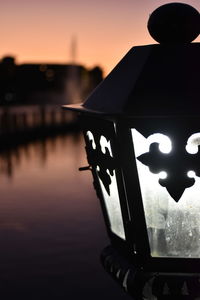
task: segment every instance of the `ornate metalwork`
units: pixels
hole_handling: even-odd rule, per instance
[[[155,143],[150,144],[149,152],[147,152],[136,158],[148,167],[151,172],[156,174],[164,170],[167,174],[167,177],[164,179],[159,179],[159,184],[167,189],[172,198],[177,202],[178,202],[183,193],[185,189],[192,186],[195,182],[195,178],[188,177],[188,171],[194,171],[196,176],[200,177],[200,151],[194,154],[190,154],[186,152],[186,150],[179,147],[178,151],[171,151],[169,154],[163,153],[159,150],[159,143],[153,142]],[[199,150],[200,145],[197,149]]]
[[[188,299],[192,300],[199,299],[200,293],[200,285],[199,276],[197,275],[185,273],[184,274],[178,273],[164,273],[164,274],[157,272],[146,272],[137,267],[136,265],[132,264],[113,247],[109,246],[102,251],[101,256],[101,262],[106,271],[113,277],[124,290],[136,300],[147,299],[152,299],[156,300],[163,299]]]
[[[110,187],[112,180],[112,176],[115,174],[113,172],[115,168],[115,162],[110,149],[109,148],[105,146],[103,152],[103,149],[100,141],[101,141],[102,136],[103,137],[109,142],[110,140],[105,137],[101,135],[96,133],[94,136],[90,130],[89,132],[90,134],[87,133],[89,141],[88,146],[87,144],[86,148],[88,159],[88,161],[91,166],[96,169],[97,173],[105,188],[109,196],[110,194]]]

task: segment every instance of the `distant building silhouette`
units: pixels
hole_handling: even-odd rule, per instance
[[[4,57],[1,62],[0,65],[0,103],[7,103],[12,102],[16,100],[16,84],[17,68],[15,64],[15,61],[13,57]]]
[[[96,86],[103,79],[103,75],[102,71],[99,67],[89,70],[80,65],[73,64],[69,65],[59,64],[26,64],[16,65],[13,57],[4,57],[0,62],[0,105],[15,104],[21,104],[25,105],[30,104],[37,104],[41,105],[50,104],[59,104],[82,101]]]

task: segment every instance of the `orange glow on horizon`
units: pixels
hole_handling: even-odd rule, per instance
[[[1,7],[0,14],[1,24],[0,31],[1,41],[0,58],[10,54],[15,57],[17,63],[70,63],[72,60],[72,43],[73,37],[76,37],[77,50],[76,48],[76,62],[90,68],[98,65],[103,68],[105,75],[111,71],[131,47],[135,46],[155,43],[153,39],[149,36],[146,25],[149,15],[154,9],[163,4],[173,2],[169,1],[159,0],[155,1],[145,0],[140,3],[136,0],[124,0],[126,1],[115,0],[96,2],[89,0],[82,1],[78,0],[71,1],[67,0],[50,1],[44,0],[36,0],[33,2],[22,0],[8,0],[6,1],[0,0]],[[200,10],[200,4],[199,0],[183,1],[189,4]],[[198,37],[196,41],[200,41]]]

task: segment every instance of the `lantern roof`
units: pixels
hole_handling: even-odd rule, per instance
[[[124,57],[105,79],[101,82],[83,104],[68,106],[66,108],[89,113],[118,114],[122,114],[139,116],[144,115],[171,115],[200,114],[200,79],[199,75],[200,65],[200,43],[190,43],[193,39],[197,37],[200,31],[200,20],[198,11],[189,5],[180,3],[172,3],[161,6],[153,12],[148,22],[148,28],[150,33],[160,44],[133,47]]]

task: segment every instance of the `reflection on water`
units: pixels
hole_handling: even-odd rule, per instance
[[[25,170],[27,168],[30,172],[33,167],[32,164],[34,164],[34,168],[38,168],[38,172],[45,169],[48,165],[52,165],[53,161],[55,163],[54,157],[60,160],[64,159],[66,162],[66,158],[71,161],[75,157],[70,151],[74,148],[76,152],[76,156],[75,162],[80,163],[84,159],[82,154],[81,147],[82,142],[79,133],[75,135],[61,136],[55,137],[51,137],[38,140],[33,143],[29,143],[23,144],[17,147],[6,150],[0,152],[0,178],[5,176],[10,177],[15,177],[15,173],[17,172],[17,176],[18,178],[21,169]],[[66,152],[62,150],[68,151]]]
[[[88,299],[107,299],[111,297],[118,299],[129,299],[115,284],[102,269],[99,262],[99,255],[102,249],[108,242],[98,202],[92,186],[92,180],[90,172],[78,172],[78,167],[86,165],[83,138],[77,133],[48,138],[14,148],[0,153],[0,275],[1,293],[3,300],[10,299],[59,299],[78,299],[82,297]]]

